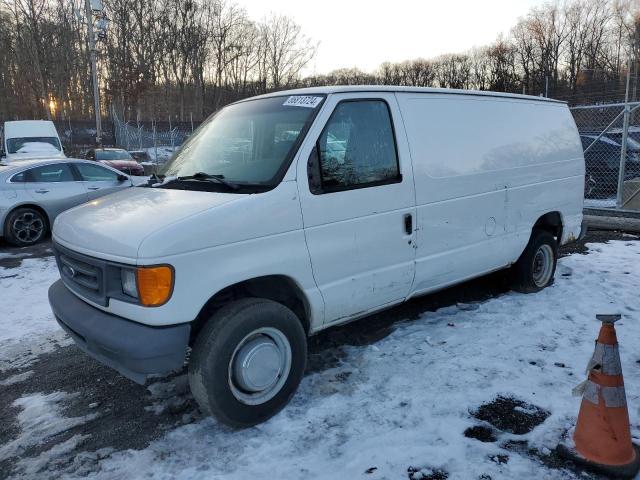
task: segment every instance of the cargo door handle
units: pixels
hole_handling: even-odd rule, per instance
[[[404,226],[405,232],[407,235],[411,235],[413,231],[413,229],[412,214],[407,214],[405,215],[404,216]]]
[[[88,190],[99,190],[100,188],[101,187],[93,186],[91,186],[86,188],[88,188]]]
[[[35,193],[42,194],[48,193],[50,191],[47,189],[39,189],[35,191]]]

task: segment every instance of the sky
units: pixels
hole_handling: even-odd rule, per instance
[[[259,20],[270,13],[285,14],[300,24],[304,33],[320,44],[317,54],[305,74],[322,74],[338,68],[357,67],[365,71],[373,71],[384,61],[396,62],[420,57],[431,58],[440,54],[463,52],[475,46],[482,46],[495,40],[500,33],[508,33],[511,27],[534,6],[543,4],[544,0],[422,0],[323,0],[316,2],[297,0],[237,0],[238,4],[246,9],[251,18]]]

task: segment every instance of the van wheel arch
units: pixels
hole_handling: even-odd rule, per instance
[[[245,280],[228,286],[214,294],[204,305],[196,318],[192,323],[190,345],[194,342],[198,334],[204,325],[215,312],[230,302],[243,298],[265,298],[283,304],[295,313],[301,323],[307,336],[310,330],[310,308],[309,303],[302,290],[295,280],[285,275],[269,275]]]
[[[538,218],[532,228],[531,237],[536,230],[541,230],[546,231],[553,235],[556,239],[559,246],[562,240],[563,226],[561,213],[557,211],[553,211],[545,214]]]

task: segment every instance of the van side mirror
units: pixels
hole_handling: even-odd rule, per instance
[[[123,174],[119,174],[121,175],[118,175],[117,179],[119,182],[123,182],[129,180],[129,177]]]
[[[317,144],[312,150],[308,159],[307,166],[308,182],[311,193],[316,195],[322,193],[322,187],[320,165]]]

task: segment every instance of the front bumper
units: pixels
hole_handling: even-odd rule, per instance
[[[143,385],[147,375],[165,373],[183,367],[190,333],[190,324],[183,324],[165,327],[152,327],[134,322],[102,311],[84,302],[68,290],[61,279],[49,287],[49,301],[57,321],[83,351],[100,362],[116,370],[126,377]]]

